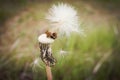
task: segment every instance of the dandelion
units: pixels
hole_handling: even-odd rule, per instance
[[[55,38],[56,40],[57,34],[56,33],[52,33],[47,31],[47,32],[39,36],[38,38],[40,51],[40,55],[42,60],[46,65],[46,71],[48,79],[48,80],[52,80],[51,66],[54,66],[56,62],[55,58],[52,56],[52,52],[51,45],[54,41]],[[36,62],[35,61],[35,63],[36,63]]]
[[[71,36],[70,35],[72,32],[83,33],[83,31],[84,30],[80,29],[80,23],[78,17],[77,12],[74,7],[71,6],[67,4],[65,4],[61,3],[57,5],[53,5],[49,10],[48,15],[47,13],[46,19],[48,19],[51,23],[52,26],[51,26],[53,30],[58,32],[58,34],[67,36]]]
[[[81,34],[83,34],[83,30],[81,28],[80,30],[80,25],[78,17],[77,12],[74,7],[71,6],[67,4],[59,3],[61,4],[55,5],[54,5],[50,8],[46,17],[46,20],[47,18],[50,22],[51,26],[49,31],[47,31],[39,36],[38,39],[39,43],[40,53],[41,60],[45,63],[46,67],[46,71],[48,79],[48,80],[52,80],[52,78],[51,67],[55,65],[56,61],[56,59],[52,56],[52,52],[51,45],[55,40],[57,37],[57,35],[68,36],[70,36],[71,33],[74,32]],[[63,56],[69,52],[61,50],[60,50],[59,54]],[[35,61],[35,64],[37,64],[37,61]]]

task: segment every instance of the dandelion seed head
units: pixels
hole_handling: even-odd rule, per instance
[[[59,3],[61,4],[55,5],[54,5],[50,8],[47,16],[46,17],[47,20],[48,18],[49,22],[50,20],[53,28],[56,27],[57,27],[58,31],[60,34],[60,35],[64,35],[68,36],[72,33],[70,32],[77,32],[78,33],[82,30],[79,29],[80,23],[78,19],[77,12],[74,8],[74,7],[71,6],[67,4]]]

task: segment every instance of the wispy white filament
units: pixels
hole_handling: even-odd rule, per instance
[[[75,8],[67,4],[66,4],[61,3],[57,5],[53,5],[49,10],[48,14],[46,18],[51,22],[52,26],[52,28],[56,28],[57,27],[59,33],[63,35],[69,36],[71,32],[73,32],[82,33],[80,32],[81,30],[79,28],[79,24],[80,24],[78,20],[77,11],[74,9]]]
[[[59,56],[64,58],[69,52],[61,49],[62,50],[58,51]]]
[[[35,71],[37,71],[40,67],[41,69],[44,68],[44,65],[40,58],[36,58],[33,62],[32,65],[32,69]]]
[[[60,50],[59,54],[60,52],[60,56],[61,55],[67,54],[69,52],[62,50]]]

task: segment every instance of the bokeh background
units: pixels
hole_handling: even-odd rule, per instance
[[[61,2],[69,4],[75,7],[75,8],[78,12],[79,20],[80,18],[81,27],[84,29],[86,37],[77,35],[75,34],[71,35],[71,37],[67,38],[60,38],[55,41],[52,46],[53,51],[53,55],[56,57],[57,61],[56,65],[52,69],[53,75],[53,79],[56,80],[120,80],[120,0],[0,0],[0,80],[47,80],[44,66],[41,65],[40,61],[39,63],[42,67],[38,66],[39,67],[35,67],[33,64],[34,60],[39,57],[39,47],[37,39],[38,35],[39,35],[48,29],[46,28],[49,27],[49,23],[45,20],[45,16],[47,13],[49,8],[54,4]],[[59,50],[63,49],[62,50],[67,50],[68,53],[63,56],[59,55]]]

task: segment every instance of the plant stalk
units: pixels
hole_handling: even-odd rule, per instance
[[[47,80],[52,80],[52,76],[51,67],[46,65],[46,68]]]

